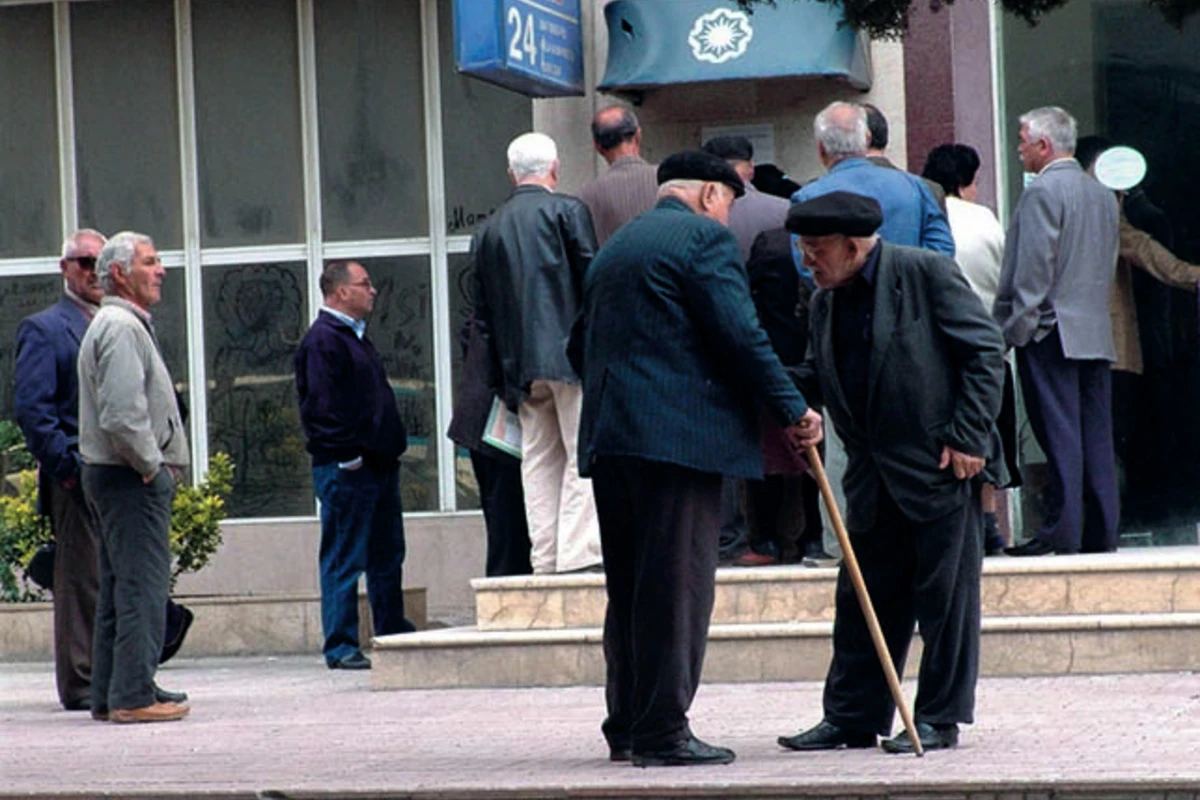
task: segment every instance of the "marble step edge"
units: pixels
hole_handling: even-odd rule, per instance
[[[1200,571],[1200,547],[1148,548],[1145,553],[1124,551],[1114,554],[1093,554],[1050,556],[1035,558],[998,557],[986,559],[983,566],[983,576],[999,575],[1106,573],[1123,573],[1145,571]],[[551,574],[473,578],[470,583],[474,591],[516,591],[547,588],[562,589],[603,587],[605,580],[602,572]],[[837,567],[805,567],[801,565],[781,565],[754,568],[724,567],[717,570],[716,583],[722,584],[811,581],[816,582],[828,581],[836,576]]]
[[[603,638],[603,628],[540,629],[528,630],[480,630],[474,627],[458,627],[414,633],[375,637],[372,646],[377,650],[408,650],[432,648],[464,648],[523,645],[599,643]],[[1200,612],[1172,613],[998,617],[984,618],[981,625],[984,633],[1015,633],[1032,634],[1037,632],[1148,630],[1200,628]],[[775,639],[782,638],[824,638],[832,635],[833,622],[828,621],[809,622],[721,624],[711,625],[709,632],[710,640]]]

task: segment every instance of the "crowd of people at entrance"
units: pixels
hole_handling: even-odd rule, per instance
[[[1112,403],[1112,370],[1131,369],[1128,272],[1135,265],[1175,286],[1195,289],[1198,274],[1124,219],[1120,202],[1133,183],[1095,169],[1109,148],[1076,149],[1075,120],[1060,107],[1037,108],[1020,117],[1018,153],[1030,179],[1004,232],[992,211],[976,202],[980,155],[966,143],[935,147],[918,177],[887,160],[888,120],[874,106],[837,102],[815,116],[815,148],[827,174],[802,186],[769,165],[756,166],[750,140],[723,135],[652,165],[641,156],[642,130],[630,109],[606,107],[593,119],[593,142],[609,168],[573,197],[556,192],[559,164],[554,141],[539,133],[520,136],[507,153],[515,193],[474,238],[475,310],[463,333],[466,360],[452,434],[477,465],[488,535],[490,575],[604,570],[608,595],[605,635],[609,712],[603,726],[612,758],[642,765],[728,763],[735,754],[694,737],[686,717],[701,671],[717,565],[836,564],[836,547],[807,462],[817,441],[896,668],[902,670],[915,624],[924,640],[913,731],[882,740],[889,753],[952,747],[973,715],[978,665],[981,557],[1111,552],[1117,548],[1118,501]],[[820,722],[778,742],[797,751],[874,746],[891,732],[895,710],[845,568],[838,577],[834,649]],[[999,522],[998,491],[1019,484],[1014,366],[1031,429],[1048,460],[1042,519],[1025,542],[1009,543]],[[505,409],[533,434],[522,459],[499,451],[492,428]],[[594,498],[594,520],[582,521],[580,493]],[[520,514],[520,489],[539,500]]]
[[[902,673],[915,626],[923,639],[913,730],[891,737],[895,709],[848,572],[839,571],[831,662],[819,721],[777,741],[792,751],[876,747],[895,753],[954,747],[973,714],[979,663],[981,565],[985,552],[1024,556],[1115,551],[1119,516],[1112,397],[1116,376],[1141,370],[1129,281],[1134,266],[1173,286],[1195,289],[1200,268],[1180,261],[1125,216],[1121,199],[1137,182],[1111,143],[1077,136],[1074,119],[1060,107],[1037,108],[1020,117],[1018,153],[1030,179],[1005,230],[977,197],[978,153],[954,142],[931,150],[919,177],[889,161],[887,119],[876,107],[835,101],[814,117],[814,147],[826,174],[802,186],[755,159],[750,140],[724,135],[650,165],[641,155],[642,129],[630,109],[606,107],[592,121],[592,141],[609,168],[574,196],[557,191],[560,165],[555,141],[541,133],[524,133],[507,146],[507,169],[515,190],[472,238],[473,312],[462,330],[463,368],[449,437],[469,451],[486,523],[488,576],[604,572],[608,602],[604,628],[608,713],[602,727],[612,759],[644,766],[729,763],[735,753],[695,737],[687,717],[702,671],[718,563],[757,567],[790,562],[834,566],[839,556],[830,509],[819,503],[813,460],[822,459],[895,666]],[[193,617],[168,599],[170,501],[190,462],[182,408],[159,349],[150,309],[161,299],[165,271],[149,236],[83,230],[63,246],[64,299],[19,327],[17,416],[41,468],[42,500],[60,547],[54,573],[56,662],[61,704],[113,722],[168,722],[188,715],[187,695],[158,687],[155,666],[177,649]],[[375,635],[410,632],[401,579],[405,552],[399,462],[408,438],[380,355],[366,332],[377,291],[363,264],[338,259],[320,275],[321,308],[294,357],[296,386],[320,513],[319,567],[325,663],[333,670],[370,669],[359,638],[357,583],[365,575]],[[1022,543],[1005,541],[996,494],[1019,483],[1015,399],[1018,385],[1032,430],[1048,461],[1041,525]]]

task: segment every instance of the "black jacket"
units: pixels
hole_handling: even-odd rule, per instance
[[[809,286],[801,280],[794,261],[791,235],[784,227],[760,233],[754,241],[746,267],[752,296],[762,328],[767,333],[775,352],[785,366],[796,365],[803,361],[807,344],[809,303],[812,292]]]
[[[400,417],[395,397],[379,355],[367,336],[360,340],[347,324],[322,310],[297,349],[295,365],[301,423],[308,440],[307,445],[314,466],[335,462],[347,462],[361,456],[368,465],[383,470],[393,468],[407,446],[406,432]]]
[[[873,526],[878,492],[881,483],[905,515],[918,522],[930,521],[954,510],[969,497],[969,482],[956,479],[951,468],[938,469],[943,445],[968,454],[989,457],[995,467],[1000,450],[995,423],[1001,404],[1004,344],[1000,330],[953,260],[927,250],[884,243],[877,268],[865,420],[854,419],[838,378],[833,341],[835,291],[819,290],[811,298],[809,351],[803,364],[793,369],[799,388],[813,402],[823,401],[827,424],[832,423],[844,443],[849,462],[844,481],[848,527],[857,532]]]
[[[675,198],[664,198],[653,208],[620,228],[597,256],[585,280],[583,319],[573,348],[584,378],[579,444],[580,471],[587,476],[595,457],[623,455],[679,465],[704,472],[751,478],[762,477],[762,460],[757,410],[760,403],[784,426],[796,422],[808,408],[788,378],[756,316],[736,240],[727,228],[698,214]]]
[[[476,317],[480,333],[488,347],[488,384],[513,411],[526,398],[534,379],[576,383],[580,380],[565,356],[572,324],[579,313],[584,274],[597,249],[591,214],[582,200],[537,186],[520,186],[474,237],[472,248],[475,283]]]

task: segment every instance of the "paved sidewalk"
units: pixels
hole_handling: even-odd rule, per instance
[[[807,754],[783,752],[773,740],[819,719],[821,686],[815,683],[703,685],[693,711],[693,726],[700,737],[735,748],[739,761],[726,767],[645,770],[610,762],[598,728],[603,708],[603,691],[595,688],[372,692],[365,673],[329,672],[318,657],[176,660],[160,673],[160,684],[191,693],[193,714],[181,723],[123,726],[93,722],[87,714],[57,708],[50,664],[0,664],[0,796],[291,797],[701,797],[899,796],[997,798],[1084,796],[1190,798],[1200,796],[1200,675],[1193,673],[1026,679],[990,679],[980,682],[978,724],[964,728],[960,749],[916,757],[887,755],[878,750]]]

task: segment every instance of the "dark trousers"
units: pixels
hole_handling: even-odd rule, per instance
[[[47,479],[40,487],[48,496],[43,499],[44,507],[49,508],[56,546],[53,576],[54,651],[56,682],[59,699],[64,707],[73,707],[90,698],[94,625],[99,591],[98,564],[98,534],[80,482],[68,490]]]
[[[1103,552],[1117,549],[1119,506],[1112,427],[1111,372],[1109,361],[1068,359],[1064,355],[1057,329],[1040,341],[1016,350],[1023,396],[1030,425],[1048,461],[1049,483],[1045,494],[1043,522],[1037,536],[1060,552]]]
[[[479,489],[487,536],[486,573],[488,577],[532,574],[530,555],[531,547],[524,505],[524,495],[520,462],[506,456],[493,457],[471,449],[470,456],[473,470]]]
[[[637,752],[670,745],[689,736],[687,714],[700,679],[714,597],[714,586],[721,513],[721,476],[632,457],[600,457],[594,464],[592,477],[599,518],[608,603],[604,631],[608,716],[601,728],[613,746],[629,745]]]
[[[170,575],[169,528],[175,485],[168,471],[163,468],[149,484],[143,482],[142,476],[130,467],[85,465],[82,474],[84,493],[99,525],[99,594],[95,624],[91,689],[92,710],[141,708],[155,703],[153,683],[162,648]]]
[[[776,556],[783,562],[797,561],[807,553],[822,550],[822,526],[819,509],[819,491],[814,480],[806,474],[775,474],[765,476],[763,480],[746,480],[747,514],[750,548],[757,553]]]
[[[745,480],[725,477],[722,481],[721,494],[721,511],[719,541],[718,545],[720,560],[733,560],[744,551],[748,544],[748,525],[743,509],[743,496]]]
[[[365,464],[356,470],[345,470],[332,463],[313,467],[314,486],[320,503],[321,535],[319,558],[322,622],[325,639],[323,649],[327,663],[332,664],[359,650],[358,580],[365,573],[375,635],[383,635],[411,631],[414,626],[405,618],[402,585],[402,565],[406,554],[399,486],[399,467],[380,470]]]
[[[981,551],[979,495],[977,489],[960,509],[930,522],[917,523],[907,518],[881,487],[874,528],[849,534],[897,673],[902,674],[916,622],[924,645],[914,709],[915,720],[935,724],[972,722],[979,660]],[[824,690],[824,718],[848,730],[890,735],[895,707],[845,564],[839,570],[835,599],[834,653]]]

